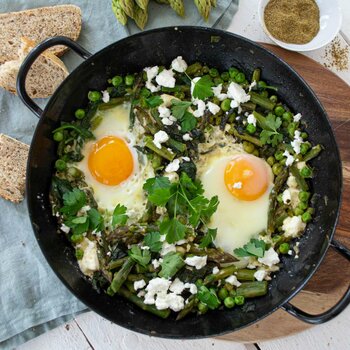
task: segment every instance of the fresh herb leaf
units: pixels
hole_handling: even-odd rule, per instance
[[[125,225],[128,219],[128,215],[126,215],[127,208],[125,206],[118,204],[115,208],[113,214],[112,222],[112,226],[114,227],[117,225]]]
[[[217,308],[218,308],[221,303],[216,294],[214,290],[212,289],[209,290],[207,287],[202,285],[203,286],[200,286],[198,291],[197,296],[200,301],[208,306],[208,308],[212,309],[213,310]]]
[[[162,235],[165,234],[166,236],[166,241],[169,243],[174,243],[184,238],[185,236],[185,232],[186,226],[184,225],[179,221],[175,218],[171,218],[171,219],[166,218],[161,223],[159,228]]]
[[[201,248],[205,248],[210,244],[213,242],[216,237],[217,233],[217,229],[211,229],[209,228],[205,236],[203,237],[199,246]]]
[[[164,102],[162,98],[160,96],[156,95],[150,97],[145,100],[147,105],[151,108],[153,108],[157,107],[163,103]]]
[[[61,213],[69,215],[76,215],[76,214],[86,203],[86,196],[85,192],[79,189],[75,188],[72,191],[68,192],[63,195],[63,202],[64,206],[60,209]]]
[[[141,250],[141,248],[139,246],[135,245],[134,244],[128,252],[129,255],[135,262],[144,267],[146,267],[149,262],[150,262],[151,258],[151,252],[150,254],[149,250]]]
[[[276,131],[281,126],[282,122],[280,117],[276,117],[274,114],[270,113],[269,113],[266,118],[266,124],[271,130]]]
[[[144,239],[144,245],[148,246],[151,252],[155,252],[156,253],[160,251],[162,247],[162,243],[160,240],[160,233],[158,232],[151,232],[147,234],[146,235]]]
[[[181,101],[176,99],[172,99],[171,101],[172,105],[171,109],[172,115],[176,118],[180,120],[185,114],[188,108],[191,106],[191,102],[187,101]]]
[[[255,239],[251,239],[248,243],[241,248],[238,248],[234,250],[234,254],[238,257],[256,256],[257,257],[262,258],[264,255],[266,247],[266,243],[262,240]]]
[[[79,235],[88,231],[89,227],[89,219],[87,216],[83,216],[77,217],[71,216],[73,217],[69,217],[64,223],[65,225],[71,228],[73,234],[75,235]]]
[[[165,278],[170,278],[174,276],[185,264],[185,263],[180,254],[175,252],[168,252],[163,258],[163,260],[161,264],[161,271],[159,272],[159,276]]]
[[[271,144],[272,146],[276,146],[281,142],[283,141],[283,135],[281,134],[277,131],[280,127],[282,123],[282,122],[281,118],[277,117],[271,113],[269,113],[263,122],[264,123],[260,123],[260,124],[263,129],[260,134],[260,139],[263,144]]]
[[[90,222],[90,228],[93,232],[93,230],[102,231],[104,227],[104,221],[102,216],[97,209],[93,208],[92,208],[88,211],[88,215]]]
[[[147,192],[148,196],[148,200],[152,203],[158,206],[165,206],[172,194],[172,185],[168,178],[166,177],[154,177],[156,178],[151,178],[146,181],[143,187],[143,189]]]
[[[205,99],[213,96],[212,86],[214,86],[214,84],[210,76],[206,75],[202,77],[195,83],[192,95],[193,95],[194,98],[199,98],[197,99],[205,100]]]
[[[180,121],[181,127],[181,132],[184,133],[191,131],[195,128],[197,124],[197,120],[193,115],[193,114],[187,111],[186,111]]]
[[[77,125],[70,124],[66,123],[68,124],[63,124],[63,125],[56,129],[52,132],[53,134],[58,131],[62,131],[68,129],[70,129],[76,131],[82,138],[86,140],[89,139],[94,139],[94,136],[91,131],[87,129]]]

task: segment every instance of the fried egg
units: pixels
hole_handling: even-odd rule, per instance
[[[225,251],[232,254],[234,249],[241,247],[245,244],[253,237],[263,231],[267,229],[267,224],[269,200],[269,194],[273,186],[273,175],[270,167],[263,159],[244,152],[240,144],[231,144],[217,149],[201,157],[197,165],[198,169],[198,174],[202,182],[206,197],[208,198],[217,195],[219,199],[219,204],[217,210],[213,215],[209,224],[210,228],[217,228],[217,235],[214,243]]]
[[[109,211],[113,211],[117,204],[125,205],[128,210],[128,215],[136,221],[141,217],[146,205],[147,201],[142,188],[145,181],[149,178],[154,176],[154,171],[146,156],[137,151],[135,146],[142,135],[143,131],[141,127],[136,125],[131,132],[129,129],[129,120],[130,104],[125,104],[103,111],[99,111],[96,117],[99,122],[93,131],[95,139],[84,144],[82,151],[84,158],[76,165],[84,174],[87,185],[93,190],[94,196],[99,208]]]

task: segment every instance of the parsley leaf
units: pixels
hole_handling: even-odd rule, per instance
[[[168,252],[163,258],[163,260],[161,264],[161,270],[158,275],[161,277],[165,278],[169,278],[174,276],[185,264],[185,263],[180,254],[175,252]]]
[[[76,131],[82,138],[86,140],[90,139],[94,139],[94,136],[91,131],[78,125],[74,124],[75,125],[67,123],[61,126],[53,131],[52,132],[53,134],[58,131],[62,131],[68,129],[70,129]]]
[[[208,308],[212,309],[213,310],[217,308],[218,308],[221,303],[216,294],[214,290],[212,289],[209,290],[206,286],[202,285],[203,286],[200,286],[198,291],[197,296],[200,301],[208,306]]]
[[[112,222],[112,226],[114,227],[117,225],[125,225],[128,219],[128,215],[126,215],[127,208],[125,206],[118,204],[115,208],[113,214]]]
[[[203,100],[212,96],[213,96],[212,86],[214,86],[214,84],[210,76],[206,75],[202,77],[195,83],[192,95],[195,99],[196,98]]]
[[[146,267],[149,262],[150,262],[151,258],[151,252],[150,254],[149,250],[141,250],[141,248],[139,246],[135,245],[134,244],[128,252],[129,255],[135,262],[144,267]]]
[[[197,124],[197,120],[193,115],[193,114],[187,111],[186,111],[180,121],[181,127],[181,132],[184,133],[191,131],[195,128]]]
[[[282,122],[281,118],[277,117],[271,113],[269,113],[263,122],[260,122],[260,124],[263,129],[260,134],[260,139],[263,144],[271,144],[272,146],[276,146],[281,142],[283,141],[283,135],[278,132],[279,127],[281,126]]]
[[[61,213],[69,215],[76,215],[76,214],[86,203],[86,196],[85,192],[79,189],[75,188],[72,191],[68,192],[63,195],[63,202],[64,206],[60,209]]]
[[[187,110],[191,105],[191,102],[187,101],[181,101],[176,99],[172,99],[171,101],[172,105],[171,110],[172,114],[175,118],[180,119],[184,116]]]
[[[162,247],[162,243],[160,240],[160,233],[158,232],[151,232],[147,234],[146,235],[144,238],[144,245],[148,246],[149,247],[151,252],[155,252],[156,253],[160,251]]]
[[[204,248],[211,244],[216,237],[217,233],[217,229],[208,229],[208,231],[204,237],[203,237],[199,246],[200,248]]]
[[[72,233],[76,235],[79,235],[88,231],[89,227],[89,219],[87,216],[83,216],[77,217],[71,216],[73,217],[69,217],[64,223],[64,224],[72,229]]]
[[[185,236],[185,232],[186,226],[184,225],[179,221],[175,218],[171,218],[171,219],[166,218],[161,223],[159,228],[162,235],[164,234],[166,235],[166,239],[168,243],[174,243],[184,238]]]
[[[88,212],[89,222],[90,220],[90,225],[89,225],[91,230],[95,230],[99,231],[103,230],[104,226],[104,221],[102,216],[97,209],[93,208],[91,208]]]
[[[145,100],[148,107],[153,108],[157,107],[163,103],[164,102],[162,98],[160,96],[156,95],[150,97]]]
[[[148,200],[152,203],[158,206],[165,206],[172,194],[171,187],[172,189],[172,185],[171,183],[167,177],[157,177],[148,179],[147,180],[143,186],[143,188],[148,194]]]
[[[263,257],[265,252],[266,246],[265,242],[262,240],[255,239],[251,239],[248,243],[241,248],[238,248],[234,250],[234,254],[238,257],[256,256],[257,257],[261,258]]]

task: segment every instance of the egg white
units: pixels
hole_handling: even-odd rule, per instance
[[[217,149],[201,157],[197,165],[198,169],[198,174],[203,184],[204,191],[207,198],[217,195],[219,199],[219,204],[217,210],[213,215],[209,224],[209,228],[217,228],[217,235],[214,242],[217,247],[221,247],[225,251],[232,254],[234,249],[241,247],[245,244],[252,238],[267,228],[267,224],[269,200],[269,194],[273,186],[273,177],[270,166],[266,163],[270,175],[270,179],[267,191],[259,198],[253,201],[249,201],[239,200],[230,193],[226,187],[224,180],[224,174],[226,166],[235,156],[245,154],[241,144],[231,144]]]
[[[130,104],[123,104],[104,111],[99,111],[96,117],[101,120],[93,132],[95,139],[84,144],[82,151],[84,159],[75,165],[84,173],[86,183],[93,191],[94,196],[99,208],[112,212],[118,203],[127,207],[127,213],[132,221],[137,221],[142,215],[146,207],[147,201],[142,188],[145,181],[149,178],[154,176],[154,171],[146,156],[136,150],[135,146],[143,133],[143,129],[137,124],[132,131],[128,130],[130,125],[129,120]],[[134,163],[133,173],[123,182],[115,186],[108,186],[97,181],[90,172],[88,165],[88,159],[95,143],[105,136],[116,136],[124,140],[128,145],[133,157]]]

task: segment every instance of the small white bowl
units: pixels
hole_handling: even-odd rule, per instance
[[[342,15],[340,6],[338,0],[316,0],[318,6],[320,10],[320,29],[318,33],[315,38],[308,43],[299,45],[300,44],[289,44],[279,40],[273,37],[269,32],[266,27],[264,20],[264,11],[267,4],[270,0],[259,0],[258,10],[258,14],[260,22],[265,32],[270,38],[273,41],[278,45],[286,49],[293,51],[308,51],[315,50],[324,46],[331,42],[335,37],[338,33],[340,29],[342,20]]]

